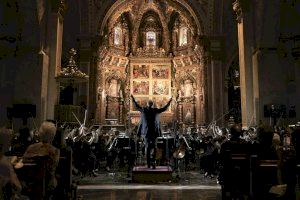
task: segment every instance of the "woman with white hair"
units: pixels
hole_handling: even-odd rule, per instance
[[[55,176],[55,172],[58,165],[60,153],[59,149],[55,148],[52,144],[52,142],[54,138],[56,133],[56,129],[55,125],[51,122],[46,121],[42,123],[39,130],[39,134],[40,142],[38,143],[33,144],[29,146],[23,156],[23,161],[24,163],[29,162],[35,162],[37,158],[41,158],[41,157],[45,158],[45,163],[46,191],[46,197],[54,190],[57,185],[57,181]]]

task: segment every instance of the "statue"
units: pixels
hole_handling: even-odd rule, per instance
[[[180,96],[185,97],[189,97],[193,96],[193,82],[189,79],[186,80],[182,83],[184,84],[181,84]]]
[[[111,79],[109,82],[108,95],[109,96],[114,97],[118,97],[119,95],[120,86],[118,82],[119,81],[115,79]]]
[[[185,116],[185,122],[187,123],[191,123],[192,121],[192,114],[190,109],[189,107]]]

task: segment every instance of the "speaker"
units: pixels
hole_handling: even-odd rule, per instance
[[[296,110],[295,106],[291,106],[289,110],[289,114],[288,112],[289,118],[296,118]]]
[[[281,117],[282,118],[286,118],[286,106],[282,104],[267,104],[269,105],[264,105],[264,117],[268,118],[269,117],[273,117],[277,118]]]
[[[14,104],[13,107],[13,117],[18,118],[27,118],[34,117],[35,119],[36,115],[36,105],[28,104]]]
[[[8,119],[12,119],[13,117],[13,108],[11,107],[7,107],[7,117]]]
[[[271,116],[270,113],[271,108],[270,105],[264,105],[264,117],[267,118]]]

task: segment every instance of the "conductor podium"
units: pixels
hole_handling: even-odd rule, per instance
[[[140,165],[142,166],[136,166],[133,168],[132,175],[132,181],[138,183],[152,183],[167,182],[171,180],[172,178],[172,169],[169,165],[169,162],[171,158],[172,154],[172,150],[174,147],[175,141],[174,137],[170,137],[172,136],[165,134],[161,137],[156,138],[156,161],[158,164],[155,169],[149,168],[146,166]]]
[[[132,181],[135,183],[154,183],[167,182],[171,180],[172,178],[172,168],[169,166],[156,166],[156,168],[155,169],[149,168],[146,166],[136,166],[133,168],[132,175]]]

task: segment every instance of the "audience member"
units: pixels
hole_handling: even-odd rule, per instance
[[[30,145],[27,149],[23,156],[23,161],[24,163],[28,162],[37,161],[35,160],[42,157],[46,157],[46,168],[45,170],[47,179],[46,180],[46,192],[47,196],[53,191],[57,184],[57,181],[55,175],[56,169],[58,165],[60,153],[59,149],[56,148],[51,144],[55,136],[56,132],[56,128],[54,124],[50,122],[43,122],[40,127],[39,132],[40,140],[41,142]]]
[[[20,193],[22,187],[14,170],[13,167],[5,156],[4,153],[6,147],[7,141],[7,135],[0,133],[0,199],[14,199],[15,196],[19,193]]]

